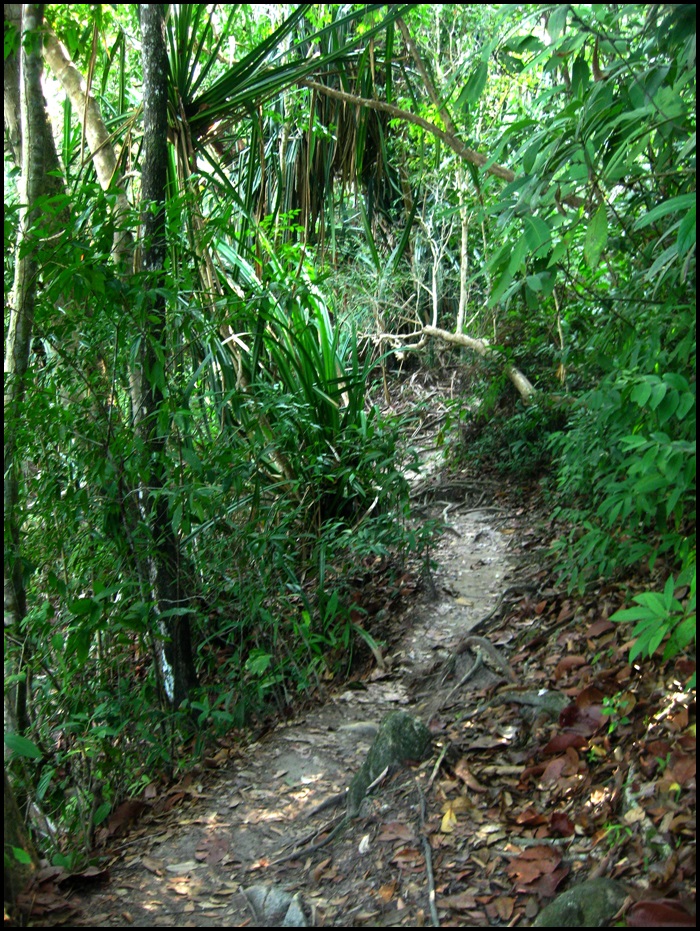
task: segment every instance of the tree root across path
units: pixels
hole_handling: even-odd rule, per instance
[[[500,678],[504,678],[512,684],[516,684],[517,680],[514,672],[491,642],[485,637],[474,634],[473,631],[482,628],[500,609],[507,597],[511,594],[535,591],[535,586],[528,583],[517,583],[507,588],[502,592],[493,608],[472,627],[469,633],[453,648],[449,657],[437,667],[437,675],[442,685],[454,672],[457,658],[469,650],[474,654],[474,662],[445,697],[430,705],[428,718],[447,706],[452,696],[476,675],[485,665]],[[435,690],[431,688],[430,692],[422,692],[416,697],[424,697]]]
[[[351,814],[349,810],[332,829],[328,835],[310,846],[304,846],[305,841],[299,842],[293,851],[273,861],[271,865],[275,866],[296,858],[301,855],[308,855],[328,845],[350,822],[358,812]],[[386,768],[370,785],[367,790],[367,794],[385,779],[390,767]],[[313,833],[310,839],[317,837],[331,826],[332,822]],[[347,797],[347,791],[326,801],[342,800]]]
[[[500,595],[496,603],[490,611],[470,628],[470,631],[466,638],[459,642],[454,649],[455,654],[459,655],[469,647],[469,643],[476,631],[481,631],[488,621],[492,619],[498,612],[509,595],[536,592],[536,586],[530,583],[521,582],[512,585],[506,588]]]

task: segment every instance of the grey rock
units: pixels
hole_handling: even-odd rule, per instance
[[[623,904],[627,894],[623,885],[615,881],[603,878],[586,881],[561,894],[542,910],[533,923],[532,927],[606,927]]]
[[[308,923],[301,907],[299,893],[293,895],[286,891],[275,886],[261,884],[250,887],[243,892],[257,927],[308,927]]]
[[[383,720],[362,766],[353,778],[349,786],[347,807],[348,815],[356,816],[369,787],[388,767],[389,773],[407,761],[423,759],[431,744],[431,734],[425,725],[418,719],[404,711],[396,711],[391,713]]]

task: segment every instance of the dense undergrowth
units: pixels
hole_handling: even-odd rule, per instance
[[[696,462],[695,315],[687,310],[665,332],[651,326],[640,341],[640,331],[619,345],[617,352],[601,359],[602,375],[587,389],[570,394],[550,393],[528,405],[516,402],[502,381],[500,391],[492,386],[490,396],[459,419],[461,428],[455,451],[457,461],[492,470],[510,480],[540,483],[550,505],[556,534],[550,554],[561,584],[580,593],[607,580],[634,580],[634,605],[617,613],[615,620],[633,623],[631,659],[662,651],[664,658],[672,658],[695,641],[696,544]],[[639,572],[649,585],[655,580],[660,590],[638,593]],[[694,673],[687,685],[695,686]]]
[[[311,42],[302,4],[278,28],[249,21],[230,47],[257,48],[221,74],[220,43],[238,11],[216,32],[204,6],[183,4],[170,17],[173,93],[194,125],[173,121],[183,145],[168,149],[167,260],[156,288],[133,255],[128,275],[115,259],[115,242],[139,229],[139,209],[123,212],[83,158],[83,132],[69,106],[64,109],[62,194],[41,199],[41,220],[30,251],[22,241],[20,195],[5,193],[6,294],[23,252],[35,252],[40,281],[28,368],[8,422],[13,445],[5,466],[18,491],[6,528],[6,586],[20,594],[6,632],[6,706],[13,708],[8,774],[43,852],[69,865],[90,850],[95,831],[118,802],[191,766],[211,742],[317,698],[323,684],[340,680],[382,637],[382,616],[413,565],[427,558],[433,527],[412,525],[404,443],[418,412],[384,413],[375,398],[390,395],[388,347],[426,369],[440,361],[440,350],[420,337],[426,321],[490,342],[490,353],[476,361],[450,356],[466,370],[438,438],[461,464],[544,488],[557,536],[550,555],[563,587],[580,593],[608,578],[631,589],[629,603],[616,619],[629,625],[634,659],[687,650],[695,637],[695,29],[690,5],[542,9],[546,22],[469,23],[493,8],[459,4],[445,13],[454,62],[439,95],[454,112],[456,140],[482,133],[483,152],[514,167],[492,174],[423,130],[359,105],[337,109],[279,69],[280,88],[258,98],[272,55],[292,52],[305,82],[315,41],[334,65],[320,76],[373,100],[402,96],[433,121],[425,86],[395,54],[397,7],[390,5],[383,50],[379,32],[357,34],[376,44],[341,61],[337,52],[363,14],[332,5],[308,15],[332,17]],[[198,684],[181,707],[170,706],[159,661],[173,618],[187,621]],[[139,166],[141,140],[130,137],[133,113],[123,59],[119,96],[110,91],[116,57],[100,58],[104,112],[119,114],[122,154]],[[151,353],[145,380],[163,401],[144,429],[133,387],[146,344]],[[442,6],[406,9],[428,60],[438,59],[432,44]],[[209,134],[206,112],[215,107],[230,135],[220,149],[189,151]],[[173,579],[174,605],[164,611],[153,593],[154,553]],[[528,375],[538,391],[525,405],[503,373],[512,364]],[[458,20],[466,33],[490,36],[463,57],[453,31]],[[153,292],[165,299],[168,326],[153,333]],[[130,56],[134,29],[110,23]],[[380,575],[384,601],[371,590]]]
[[[44,467],[27,484],[28,500],[42,507],[51,499],[56,537],[29,521],[25,552],[34,562],[29,591],[34,606],[26,615],[34,669],[31,738],[15,736],[9,740],[23,762],[19,778],[36,787],[45,844],[63,846],[70,837],[68,860],[91,845],[94,831],[119,800],[139,793],[154,780],[188,768],[217,737],[282,713],[318,693],[319,686],[347,673],[381,637],[381,609],[357,580],[368,565],[381,572],[388,602],[396,595],[409,558],[425,549],[431,528],[416,532],[409,523],[408,483],[399,467],[402,419],[383,416],[369,398],[369,364],[360,361],[352,334],[341,346],[319,291],[309,287],[278,318],[273,305],[245,387],[221,392],[210,439],[193,434],[186,409],[172,411],[180,442],[172,447],[173,488],[168,506],[181,543],[181,585],[191,593],[190,614],[201,686],[178,710],[158,710],[160,684],[146,658],[151,650],[150,606],[138,573],[138,553],[152,545],[141,523],[129,521],[135,457],[129,458],[117,432],[111,449],[121,449],[120,459],[82,460],[86,473],[65,476],[65,489],[54,495],[63,472],[58,458],[52,467],[51,436],[63,426],[50,423],[39,436]],[[76,540],[59,573],[46,562],[46,554],[59,539]],[[56,389],[50,364],[39,373],[48,393]],[[86,404],[85,432],[96,429]],[[88,495],[95,483],[103,489],[99,496]],[[87,523],[94,532],[79,534]]]
[[[197,598],[194,627],[202,690],[177,712],[155,712],[157,684],[147,663],[146,607],[127,580],[109,586],[95,576],[91,594],[77,592],[54,572],[42,580],[53,594],[27,617],[43,651],[42,666],[53,673],[37,675],[35,754],[27,741],[26,779],[36,779],[49,839],[71,838],[66,863],[91,845],[94,831],[119,799],[139,793],[156,777],[190,766],[215,737],[285,711],[351,670],[355,654],[381,639],[381,612],[368,596],[372,575],[382,571],[386,607],[402,583],[407,559],[425,552],[432,526],[417,534],[411,525],[407,481],[400,470],[402,417],[383,414],[367,397],[371,381],[363,370],[356,420],[322,443],[318,412],[300,395],[263,382],[254,397],[256,417],[272,423],[284,454],[299,457],[294,483],[271,471],[270,447],[261,439],[259,457],[251,460],[247,443],[200,447],[195,466],[182,475],[179,494],[190,502],[181,528]],[[496,473],[506,482],[541,483],[560,534],[551,556],[570,591],[612,577],[623,583],[641,568],[665,568],[665,593],[642,595],[621,619],[637,623],[638,651],[650,655],[659,647],[669,657],[686,648],[694,635],[694,384],[651,364],[631,372],[623,367],[603,377],[599,386],[577,396],[522,405],[502,382],[475,413],[462,414],[460,401],[445,433],[456,462]],[[103,536],[85,542],[95,570],[114,571],[114,550]],[[686,370],[695,348],[686,331],[666,355]],[[641,474],[634,452],[643,445],[647,461]],[[216,493],[217,517],[202,505]],[[215,491],[210,476],[230,475]],[[108,636],[111,651],[100,654],[100,645]],[[72,617],[62,634],[58,620]]]

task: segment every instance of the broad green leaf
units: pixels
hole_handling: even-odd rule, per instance
[[[522,265],[528,250],[528,243],[525,234],[519,237],[511,252],[507,268],[508,272],[513,275],[519,270]]]
[[[696,634],[696,617],[693,615],[681,621],[672,632],[671,639],[664,653],[664,659],[671,658],[686,647],[695,640]]]
[[[673,606],[675,586],[675,580],[672,574],[667,579],[664,588],[664,598],[666,602],[667,609],[671,609]],[[681,604],[676,603],[679,609]]]
[[[513,276],[507,267],[496,280],[494,283],[488,302],[488,307],[493,307],[501,298],[513,280]]]
[[[665,598],[662,594],[655,592],[649,592],[634,596],[633,600],[641,606],[645,608],[653,615],[664,619],[668,613],[668,609]]]
[[[92,632],[84,627],[77,630],[71,631],[68,636],[66,644],[66,652],[68,656],[74,653],[80,663],[84,664],[87,660],[92,639]]]
[[[263,650],[257,648],[252,651],[245,664],[246,670],[252,674],[258,676],[263,675],[270,665],[272,661],[272,656]]]
[[[524,154],[522,159],[523,169],[526,174],[532,173],[541,144],[541,140],[538,139],[530,145],[529,145]]]
[[[485,61],[480,61],[470,75],[458,101],[462,107],[469,104],[475,104],[481,96],[486,86],[488,75],[488,63]]]
[[[23,757],[31,759],[42,759],[43,755],[40,749],[30,740],[20,735],[13,733],[5,733],[4,739],[5,745],[17,755]]]
[[[18,863],[29,866],[33,862],[31,857],[29,853],[22,848],[12,846],[12,853],[14,858]]]
[[[100,611],[99,604],[92,598],[81,598],[73,600],[68,603],[68,607],[71,613],[76,616],[85,616],[91,614],[96,610]]]
[[[674,390],[670,390],[657,407],[657,415],[659,419],[659,424],[663,426],[673,415],[679,407],[680,399],[678,392]]]
[[[695,397],[690,392],[682,394],[676,415],[678,420],[683,420],[687,415],[695,406]]]
[[[559,6],[554,6],[547,19],[547,31],[554,44],[561,36],[566,23],[567,16],[569,9],[568,5],[561,5]]]
[[[696,206],[694,203],[681,222],[679,229],[677,241],[677,248],[679,258],[683,256],[696,243]]]
[[[524,230],[527,243],[530,250],[534,257],[538,257],[545,254],[551,246],[551,232],[547,223],[540,218],[535,216],[528,216],[524,218]]]
[[[601,204],[591,220],[587,230],[584,248],[584,258],[591,269],[595,269],[607,244],[608,234],[608,227],[606,207],[605,204]]]
[[[544,271],[536,274],[527,276],[526,281],[527,286],[535,293],[540,293],[546,297],[552,293],[556,280],[555,275],[550,271]]]
[[[674,388],[681,392],[688,391],[689,387],[688,380],[676,372],[669,372],[662,375],[662,380]]]
[[[661,628],[656,630],[655,632],[649,631],[643,636],[639,636],[636,642],[630,650],[629,658],[632,662],[639,654],[644,654],[650,657],[654,654],[666,635],[666,628],[662,625]]]
[[[632,608],[621,609],[610,615],[610,620],[617,622],[626,622],[636,620],[642,617],[647,617],[648,613],[645,608],[635,607],[630,607]]]
[[[650,398],[649,401],[649,406],[651,410],[656,410],[666,395],[668,390],[668,386],[665,383],[661,382],[656,384],[652,385]]]
[[[572,91],[576,97],[583,97],[590,83],[590,69],[583,55],[579,53],[572,67]]]
[[[631,400],[639,406],[644,407],[651,395],[652,386],[649,379],[646,379],[634,386],[630,395]]]

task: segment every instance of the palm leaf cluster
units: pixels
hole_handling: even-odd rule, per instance
[[[360,177],[370,194],[363,216],[371,218],[386,180],[386,153],[381,118],[303,87],[306,76],[371,97],[375,78],[390,76],[393,21],[402,11],[375,5],[359,13],[332,6],[326,23],[313,30],[302,5],[294,10],[265,38],[227,67],[224,41],[239,10],[231,6],[226,23],[218,21],[216,8],[190,4],[175,7],[167,23],[171,86],[169,106],[172,138],[170,182],[174,205],[170,239],[176,268],[192,260],[200,277],[191,294],[206,322],[190,342],[194,375],[185,394],[191,398],[197,383],[208,386],[219,428],[253,445],[262,475],[310,505],[315,522],[364,513],[375,496],[374,465],[357,470],[356,441],[376,420],[376,412],[365,410],[367,368],[360,364],[352,332],[342,334],[332,308],[314,284],[303,249],[295,248],[295,240],[335,241],[335,189],[345,190]],[[375,37],[389,35],[380,69]],[[373,14],[377,22],[359,35],[356,22]],[[206,198],[193,195],[201,181]]]

